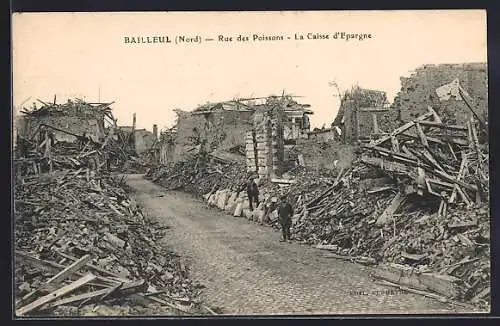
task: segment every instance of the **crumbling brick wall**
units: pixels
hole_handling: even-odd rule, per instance
[[[213,149],[218,148],[227,149],[239,145],[243,146],[245,143],[245,132],[252,127],[252,112],[240,111],[228,111],[219,110],[204,114],[191,114],[191,112],[177,111],[178,115],[177,124],[177,136],[174,160],[181,160],[186,151],[196,145],[196,141],[193,137],[206,140],[206,145]]]
[[[375,132],[374,127],[374,115],[376,116],[377,120],[378,129],[380,129],[379,120],[383,119],[384,112],[362,112],[362,109],[371,108],[382,108],[387,102],[386,93],[381,91],[364,89],[357,87],[353,87],[353,89],[345,93],[344,97],[342,100],[340,109],[334,121],[333,125],[343,125],[343,137],[346,142],[350,143],[364,137],[368,137]],[[342,119],[344,120],[343,124],[341,123]]]
[[[432,106],[445,122],[459,124],[463,124],[470,118],[470,111],[462,100],[458,100],[453,97],[446,101],[440,102],[435,90],[439,87],[449,83],[458,78],[462,87],[473,99],[477,106],[477,110],[483,118],[487,119],[488,82],[487,71],[487,65],[484,63],[468,63],[464,64],[456,64],[424,65],[418,68],[408,77],[401,77],[401,89],[394,101],[393,106],[397,113],[397,119],[401,123],[407,122],[428,111],[426,106]],[[387,123],[390,124],[394,121],[388,120]],[[387,125],[386,128],[390,130],[391,126]]]
[[[103,118],[74,116],[68,115],[48,115],[44,116],[33,117],[27,116],[25,118],[26,123],[25,132],[25,136],[30,137],[34,134],[40,124],[45,124],[70,132],[77,135],[83,135],[83,133],[97,141],[99,138],[104,136],[104,123]],[[76,137],[70,135],[59,131],[54,130],[53,132],[56,140],[72,142],[76,140]]]
[[[154,142],[154,140],[153,133],[144,129],[138,129],[140,130],[135,130],[135,149],[137,154],[140,154],[150,149]]]

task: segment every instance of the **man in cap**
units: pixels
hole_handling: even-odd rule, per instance
[[[283,238],[279,241],[281,242],[288,241],[290,244],[291,240],[290,230],[292,223],[293,209],[292,205],[288,202],[286,194],[281,196],[281,201],[278,207],[279,222],[281,226],[282,230],[282,234]]]
[[[258,207],[259,203],[259,197],[258,199],[259,193],[259,189],[252,176],[250,176],[247,182],[247,193],[249,201],[249,207],[253,212],[253,203],[254,201]]]

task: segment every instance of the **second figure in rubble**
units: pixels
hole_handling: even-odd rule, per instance
[[[247,182],[247,192],[249,203],[249,207],[253,212],[253,203],[255,203],[257,208],[259,204],[259,191],[258,187],[256,183],[252,177],[249,177],[248,181]]]
[[[286,194],[281,196],[281,201],[278,208],[279,223],[281,224],[283,239],[282,237],[281,243],[286,241],[291,242],[291,233],[290,229],[292,224],[293,209],[292,205],[288,202]]]

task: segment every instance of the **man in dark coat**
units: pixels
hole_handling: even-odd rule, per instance
[[[253,212],[253,202],[255,202],[258,208],[259,202],[259,190],[257,185],[254,180],[250,177],[247,182],[247,193],[249,201],[249,207]]]
[[[281,226],[283,238],[279,241],[283,242],[288,241],[290,244],[291,240],[290,229],[292,224],[293,208],[291,204],[287,200],[287,198],[284,194],[281,198],[281,201],[278,207],[278,212],[279,222]]]

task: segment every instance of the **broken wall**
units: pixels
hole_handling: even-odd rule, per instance
[[[139,154],[143,153],[151,148],[154,142],[154,138],[153,133],[144,129],[138,129],[140,130],[135,130],[135,150],[137,154]]]
[[[375,132],[380,130],[379,120],[381,120],[385,112],[362,112],[366,109],[384,108],[387,103],[386,93],[381,91],[365,89],[355,87],[350,91],[346,92],[342,101],[341,106],[333,124],[336,125],[343,125],[343,134],[344,139],[348,144],[359,139],[368,137]],[[344,120],[343,124],[340,122]]]
[[[470,111],[464,102],[453,97],[446,101],[440,102],[435,89],[451,82],[456,78],[458,78],[462,87],[472,98],[477,105],[477,110],[483,119],[487,119],[488,99],[488,85],[487,64],[483,63],[466,63],[464,64],[456,64],[424,65],[418,68],[408,77],[401,77],[401,90],[397,95],[392,106],[397,112],[397,119],[404,123],[413,119],[426,112],[427,112],[427,106],[432,106],[441,117],[444,122],[456,124],[465,124],[470,117]],[[392,130],[391,126],[384,126],[388,130]],[[393,123],[393,120],[387,120],[388,124]]]
[[[192,114],[191,112],[177,111],[178,115],[177,126],[177,135],[174,160],[181,160],[188,150],[197,145],[197,138],[206,140],[209,147],[213,149],[218,148],[227,149],[239,145],[243,146],[245,141],[245,133],[252,125],[252,112],[240,111],[226,111],[221,110],[203,114]]]
[[[26,125],[25,124],[24,135],[28,137],[32,136],[36,131],[40,124],[45,124],[79,135],[86,133],[86,135],[96,141],[100,138],[104,136],[104,123],[103,118],[64,115],[48,115],[44,116],[26,116],[24,117]],[[56,130],[52,130],[56,140],[72,142],[76,140],[76,137],[70,135]]]
[[[253,128],[247,131],[245,137],[246,148],[247,168],[247,172],[256,172],[261,180],[270,177],[280,177],[283,171],[284,155],[284,124],[285,114],[282,105],[278,102],[271,102],[265,107],[258,108],[253,115]]]

